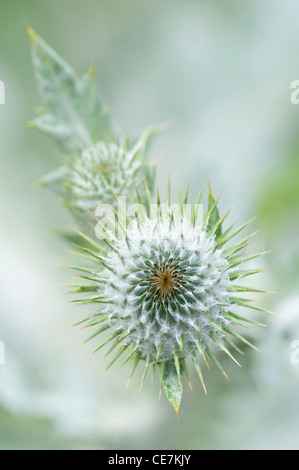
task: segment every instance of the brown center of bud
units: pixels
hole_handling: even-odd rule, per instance
[[[174,267],[170,267],[160,266],[155,272],[151,278],[151,286],[153,287],[155,296],[159,296],[162,300],[163,297],[171,297],[171,294],[177,289],[179,289],[180,284],[180,280],[177,271]]]

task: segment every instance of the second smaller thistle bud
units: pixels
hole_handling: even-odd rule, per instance
[[[63,184],[65,191],[64,197],[70,210],[77,216],[86,219],[87,211],[94,212],[97,207],[101,204],[109,204],[112,208],[117,209],[117,196],[125,197],[132,202],[137,201],[136,194],[134,186],[143,186],[145,178],[151,190],[152,190],[155,178],[155,166],[144,155],[145,139],[141,138],[135,145],[130,145],[129,140],[108,143],[101,141],[81,152],[76,158],[72,158],[65,173],[65,177]],[[142,195],[145,198],[145,189]]]
[[[144,181],[148,182],[147,187],[152,193],[155,180],[156,165],[149,161],[146,155],[147,148],[152,137],[163,129],[165,125],[158,125],[147,128],[136,139],[120,138],[109,141],[102,140],[87,148],[79,151],[74,155],[68,157],[66,163],[53,172],[40,179],[36,184],[49,187],[61,194],[67,206],[76,219],[86,228],[89,217],[88,211],[94,212],[99,205],[106,204],[117,210],[119,197],[125,197],[132,203],[137,201],[135,187],[144,187],[141,196],[146,199],[146,192]]]
[[[208,366],[213,363],[227,376],[218,359],[218,349],[238,363],[232,354],[231,349],[240,350],[234,343],[234,338],[252,347],[250,342],[235,330],[234,326],[245,326],[246,322],[259,323],[252,319],[243,317],[234,310],[236,306],[266,311],[251,304],[248,300],[238,297],[238,293],[252,290],[234,282],[261,270],[239,270],[240,264],[261,254],[245,257],[239,256],[251,235],[234,245],[227,246],[232,238],[240,232],[248,223],[235,230],[230,229],[223,233],[222,225],[229,211],[221,218],[216,203],[210,190],[208,206],[202,217],[198,217],[197,211],[202,191],[193,210],[189,213],[184,210],[188,195],[175,213],[170,202],[170,185],[166,203],[162,205],[158,196],[155,213],[147,215],[141,210],[127,226],[122,226],[124,237],[117,239],[106,231],[104,238],[107,250],[83,235],[84,240],[91,242],[92,248],[81,247],[92,263],[92,268],[82,268],[82,277],[89,283],[79,287],[76,292],[90,292],[89,297],[74,299],[80,303],[98,303],[98,309],[82,322],[96,330],[88,339],[95,338],[106,330],[110,332],[94,351],[96,352],[109,343],[113,344],[107,352],[117,351],[108,368],[126,351],[125,364],[133,360],[131,378],[138,364],[144,362],[141,380],[141,386],[150,367],[159,367],[161,387],[178,413],[183,389],[183,376],[188,378],[187,365],[189,359],[193,363],[206,393],[200,359]]]

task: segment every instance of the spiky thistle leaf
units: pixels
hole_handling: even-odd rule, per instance
[[[103,103],[96,89],[95,70],[92,66],[85,75],[79,79],[70,65],[63,59],[29,26],[28,30],[35,74],[39,92],[43,103],[43,108],[41,112],[30,124],[48,134],[59,143],[60,147],[65,151],[72,153],[87,146],[92,145],[94,138],[107,137],[111,135],[112,129],[109,109]]]

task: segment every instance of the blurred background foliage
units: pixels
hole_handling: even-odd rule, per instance
[[[6,345],[6,364],[0,367],[0,449],[32,448],[37,449],[152,449],[197,449],[298,448],[299,390],[299,366],[291,363],[291,342],[299,338],[299,297],[298,290],[299,256],[299,108],[290,102],[290,82],[299,78],[299,32],[298,23],[299,5],[296,0],[238,0],[184,0],[110,0],[63,0],[15,0],[11,2],[0,1],[0,78],[6,85],[6,104],[0,106],[0,208],[1,212],[0,251],[0,338]],[[96,64],[99,89],[124,131],[132,133],[168,118],[173,120],[171,127],[158,138],[152,149],[152,159],[158,163],[158,186],[164,189],[170,171],[174,184],[189,185],[193,201],[204,179],[209,180],[215,193],[223,191],[220,210],[235,202],[232,218],[241,223],[258,214],[252,229],[259,229],[254,251],[273,249],[262,263],[272,269],[252,279],[252,285],[276,290],[279,294],[261,299],[262,304],[277,312],[276,316],[261,317],[269,325],[255,332],[255,343],[263,352],[248,351],[241,359],[242,370],[228,362],[229,383],[215,370],[205,374],[208,396],[204,394],[196,377],[192,377],[193,390],[185,393],[179,421],[165,399],[158,400],[158,384],[148,382],[140,395],[137,382],[126,388],[127,370],[112,370],[99,379],[103,367],[98,356],[86,361],[92,345],[77,348],[85,334],[79,330],[65,330],[80,316],[80,311],[64,302],[64,282],[70,281],[70,273],[60,265],[70,260],[66,245],[51,232],[54,227],[68,227],[72,222],[62,202],[48,191],[32,188],[31,182],[57,166],[59,152],[50,140],[24,124],[33,117],[33,109],[40,104],[35,85],[25,23],[29,24],[82,74],[90,64]]]

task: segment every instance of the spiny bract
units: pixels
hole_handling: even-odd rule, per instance
[[[166,204],[161,204],[159,197],[154,211],[150,215],[136,209],[135,216],[127,224],[121,223],[121,237],[116,237],[98,221],[97,227],[107,245],[107,249],[82,234],[83,238],[91,244],[92,248],[80,247],[93,263],[93,267],[75,268],[83,271],[82,277],[90,283],[79,287],[75,292],[90,292],[89,297],[72,300],[79,303],[92,302],[98,303],[99,307],[93,314],[83,320],[88,327],[98,328],[87,341],[109,329],[108,334],[93,352],[112,342],[107,354],[116,349],[116,354],[107,369],[126,351],[125,363],[133,359],[132,376],[140,360],[145,362],[141,380],[142,385],[149,367],[159,366],[161,384],[169,400],[178,412],[182,394],[182,379],[184,374],[188,380],[187,365],[188,358],[193,361],[202,384],[206,391],[200,364],[200,357],[208,365],[213,363],[226,375],[216,356],[216,350],[220,349],[236,362],[228,347],[240,351],[232,341],[233,337],[248,345],[252,346],[247,339],[234,330],[234,325],[243,326],[245,322],[258,323],[240,316],[234,310],[235,304],[264,311],[264,309],[253,306],[248,300],[237,297],[237,293],[252,290],[235,284],[235,280],[256,273],[261,270],[239,271],[238,265],[261,254],[243,258],[235,254],[244,248],[252,234],[228,249],[227,243],[250,222],[233,231],[229,229],[222,234],[222,224],[229,212],[220,218],[217,205],[210,190],[208,207],[201,218],[198,211],[202,190],[192,211],[185,211],[187,199],[174,210],[170,202],[170,185]],[[154,207],[149,199],[149,206]]]

